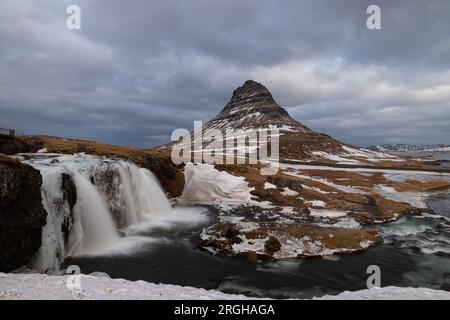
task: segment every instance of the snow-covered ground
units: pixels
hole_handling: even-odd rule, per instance
[[[441,290],[436,290],[425,288],[409,288],[395,287],[389,286],[391,287],[375,288],[352,292],[346,291],[334,296],[324,296],[318,299],[325,300],[450,300],[450,292]]]
[[[234,300],[255,299],[240,295],[226,294],[218,291],[172,285],[150,283],[142,281],[130,281],[122,279],[112,279],[100,276],[81,275],[81,289],[69,289],[67,282],[72,283],[70,276],[50,276],[43,274],[8,274],[0,273],[0,299],[19,299],[36,300],[40,299],[57,300],[90,300],[94,299],[119,300],[123,299],[156,300],[186,300],[190,299],[201,300]],[[413,288],[383,287],[351,292],[346,291],[336,296],[326,296],[313,299],[336,300],[390,300],[407,299],[416,300],[427,299],[450,300],[450,292],[423,288]]]
[[[67,283],[73,283],[70,275],[62,276],[50,276],[43,274],[8,274],[0,273],[0,299],[29,299],[34,300],[38,299],[55,300],[90,300],[94,299],[115,300],[129,299],[136,300],[179,300],[196,299],[200,300],[221,299],[225,300],[236,299],[249,299],[241,295],[231,295],[216,291],[172,285],[150,283],[142,281],[130,281],[122,279],[111,279],[108,277],[102,277],[86,275],[81,275],[80,285],[81,290],[68,288]]]

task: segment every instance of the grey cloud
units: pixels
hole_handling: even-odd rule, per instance
[[[259,0],[239,1],[171,0],[165,1],[73,0],[55,1],[7,0],[0,3],[0,126],[12,126],[25,133],[58,135],[126,145],[149,146],[167,142],[173,129],[180,127],[191,128],[193,120],[207,120],[219,112],[231,95],[232,90],[246,80],[252,78],[265,84],[294,117],[313,128],[352,143],[364,145],[383,142],[448,143],[450,110],[450,5],[447,0],[415,1],[376,1],[382,8],[382,31],[370,31],[365,28],[365,10],[372,1],[364,0],[332,1],[292,1]],[[65,28],[66,6],[73,3],[82,7],[82,31],[70,31]]]

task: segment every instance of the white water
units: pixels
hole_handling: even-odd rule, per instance
[[[161,214],[171,210],[171,206],[166,196],[160,186],[156,177],[149,170],[142,168],[136,170],[132,170],[131,181],[135,182],[135,189],[137,207],[140,217],[140,222],[150,219],[152,216]]]
[[[119,174],[122,181],[122,190],[124,198],[124,202],[126,209],[127,214],[126,219],[126,223],[129,225],[133,225],[139,223],[139,214],[137,210],[136,206],[134,202],[132,186],[128,177],[129,173],[128,169],[121,166],[119,166],[118,169]]]
[[[132,225],[153,219],[156,216],[167,213],[171,211],[171,206],[156,177],[148,170],[123,161],[116,163],[115,168],[119,173],[121,182],[120,191],[123,197],[123,201],[125,209],[124,212],[126,219],[126,226]]]
[[[78,217],[81,224],[81,234],[77,235],[80,241],[74,249],[73,247],[73,253],[85,253],[94,252],[106,247],[113,245],[119,238],[114,222],[105,202],[101,197],[92,183],[81,175],[74,173],[73,176],[77,191],[77,202],[74,208],[74,215]]]
[[[128,161],[108,159],[81,154],[73,155],[32,154],[22,156],[21,160],[40,170],[43,179],[42,192],[43,204],[48,214],[47,223],[42,232],[42,245],[33,262],[33,267],[38,270],[43,271],[53,270],[58,271],[61,263],[67,255],[90,255],[105,252],[117,246],[120,239],[118,230],[150,222],[172,214],[172,208],[157,179],[149,170],[140,168]],[[71,209],[69,204],[67,190],[63,189],[63,175],[69,176],[76,189],[76,205]]]

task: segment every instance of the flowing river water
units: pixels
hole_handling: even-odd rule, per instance
[[[135,234],[157,240],[142,244],[140,250],[126,255],[122,254],[90,257],[81,257],[66,259],[65,265],[77,264],[84,274],[102,270],[114,278],[124,278],[130,280],[143,280],[148,282],[174,284],[220,290],[229,293],[241,293],[260,297],[283,298],[307,298],[346,291],[365,289],[368,276],[366,272],[368,265],[378,265],[381,270],[381,286],[429,287],[427,288],[450,290],[450,193],[429,198],[428,205],[436,214],[402,218],[396,222],[378,227],[386,243],[362,253],[321,258],[300,259],[272,262],[250,262],[238,257],[224,256],[215,256],[196,248],[202,228],[212,223],[214,216],[206,210],[204,214],[209,218],[195,225],[175,224],[168,226],[137,230]]]

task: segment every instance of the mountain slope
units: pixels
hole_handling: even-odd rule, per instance
[[[271,129],[278,128],[280,133],[279,137],[280,145],[280,158],[285,160],[316,161],[333,163],[356,164],[394,160],[398,157],[353,146],[343,143],[326,134],[316,132],[291,117],[287,111],[277,103],[267,88],[263,85],[252,80],[248,80],[234,91],[230,100],[217,116],[206,123],[203,127],[203,132],[209,129],[219,129],[224,136],[230,130],[243,130],[248,133],[260,129]],[[224,139],[223,148],[223,154],[228,154],[235,151],[226,148]],[[203,147],[211,141],[203,142]],[[243,133],[235,133],[236,136]],[[227,138],[231,138],[228,133]]]

